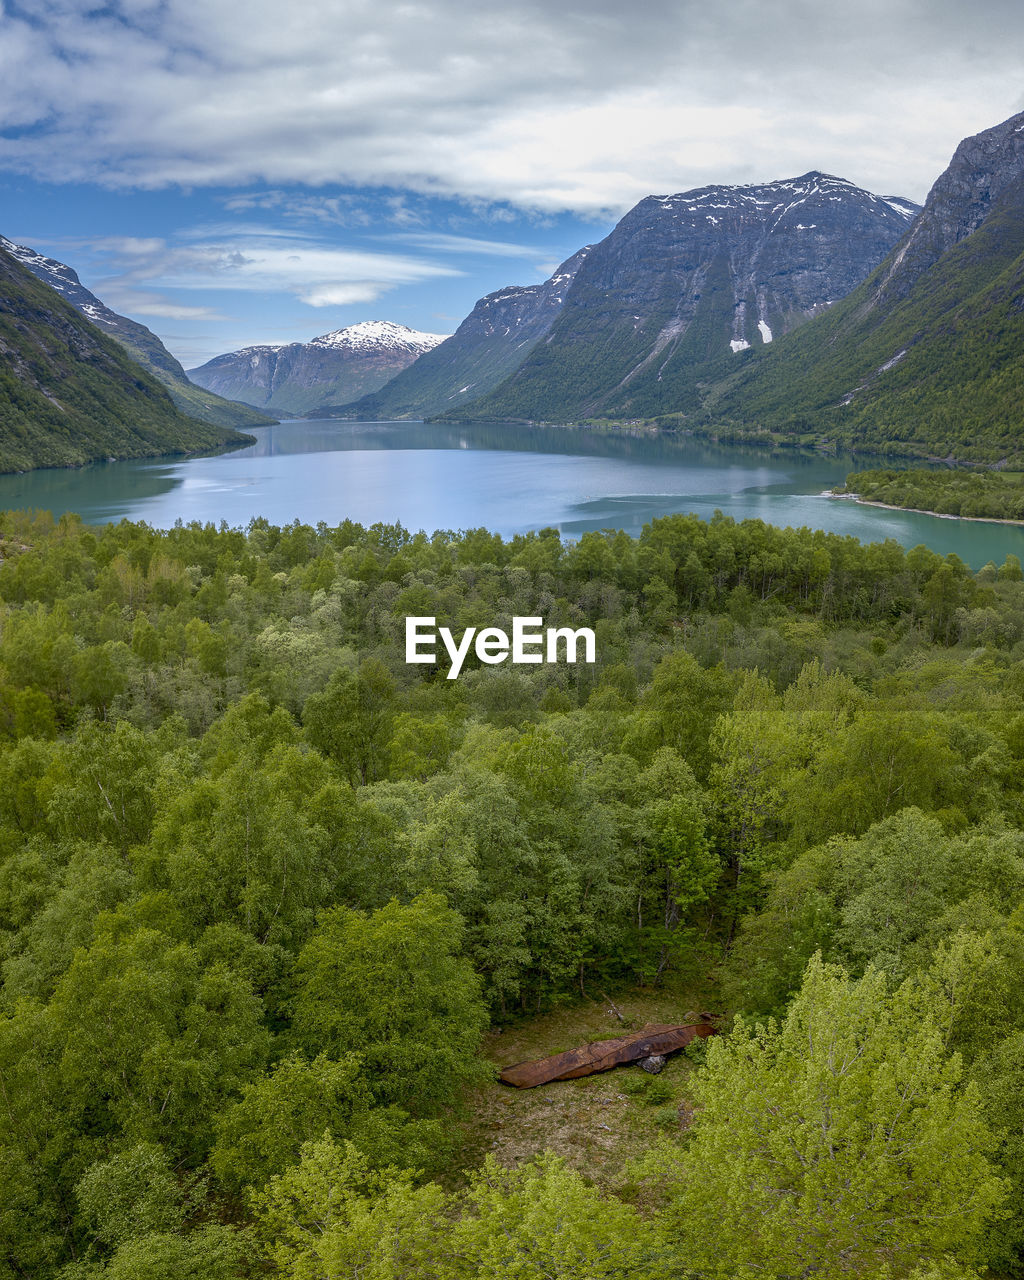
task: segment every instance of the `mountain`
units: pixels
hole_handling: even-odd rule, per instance
[[[505,382],[489,394],[447,416],[554,420],[645,415],[697,408],[701,384],[727,376],[755,350],[794,329],[839,300],[876,267],[905,232],[919,207],[898,197],[879,197],[840,179],[814,171],[797,178],[760,185],[712,186],[670,196],[651,196],[640,202],[582,261],[549,332]]]
[[[218,426],[233,428],[271,423],[275,420],[253,410],[249,406],[226,400],[192,384],[181,365],[164,346],[160,339],[145,326],[113,311],[82,285],[76,272],[65,264],[40,254],[26,246],[17,245],[0,235],[0,247],[20,262],[34,275],[56,291],[103,331],[122,344],[137,361],[169,389],[172,399],[182,412]]]
[[[816,436],[863,447],[974,460],[992,460],[1022,454],[1024,385],[1024,117],[1023,113],[962,142],[932,189],[914,226],[873,274],[848,297],[733,380],[713,390],[706,402],[707,422]]]
[[[250,441],[250,437],[185,416],[174,405],[166,388],[129,356],[128,352],[0,246],[0,471],[21,471],[37,467],[75,465],[106,457],[136,457],[201,451]]]
[[[336,410],[339,414],[373,420],[431,416],[445,412],[492,390],[522,362],[534,344],[548,332],[559,312],[576,273],[591,249],[587,246],[572,256],[543,284],[505,287],[481,298],[456,332],[374,393]]]
[[[308,343],[252,346],[216,357],[199,368],[189,370],[189,378],[204,388],[257,407],[284,414],[315,416],[326,405],[341,405],[380,388],[394,376],[442,342],[446,336],[419,332],[398,324],[382,321],[366,321],[321,336]]]

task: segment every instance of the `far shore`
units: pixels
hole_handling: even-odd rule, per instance
[[[826,490],[823,495],[830,498],[845,500],[851,500],[861,505],[868,505],[889,510],[923,514],[944,519],[1003,524],[1017,526],[1024,526],[1024,520],[1016,520],[1007,518],[957,515],[895,505],[873,500],[865,499],[856,494],[838,493],[832,490]]]

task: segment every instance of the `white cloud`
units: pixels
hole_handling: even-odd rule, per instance
[[[536,251],[533,247],[506,241],[498,241],[440,232],[392,233],[387,239],[416,248],[433,252],[483,255],[493,257],[533,257]]]
[[[111,280],[110,287],[104,289],[106,303],[114,309],[121,307],[132,310],[133,315],[169,319],[187,320],[194,319],[221,320],[225,318],[216,309],[201,305],[195,306],[182,303],[157,294],[127,287]]]
[[[305,192],[271,190],[255,192],[244,192],[222,198],[223,205],[229,212],[245,212],[258,209],[274,211],[284,217],[307,222],[316,222],[350,228],[362,228],[372,225],[375,220],[373,214],[357,197],[345,193],[327,196]],[[403,222],[407,220],[403,217],[397,220]]]
[[[624,8],[610,0],[552,6],[548,0],[512,0],[475,6],[450,0],[382,5],[365,0],[309,0],[300,6],[252,0],[241,10],[234,0],[118,0],[99,8],[90,0],[23,0],[0,14],[0,165],[51,180],[97,180],[115,186],[290,184],[386,187],[543,210],[619,211],[647,192],[829,169],[880,191],[922,196],[960,138],[1011,114],[1021,103],[1024,8],[1010,0],[977,0],[968,23],[954,0],[852,0],[833,6],[810,0],[733,0],[725,6],[701,0],[654,0]],[[314,197],[306,215],[344,222],[352,208]],[[393,210],[396,221],[411,215],[401,202]]]
[[[384,200],[390,220],[397,226],[413,226],[422,224],[424,219],[421,213],[410,206],[406,194],[391,195]]]
[[[298,294],[301,300],[313,307],[332,306],[342,306],[375,301],[386,291],[395,286],[385,285],[371,281],[365,281],[339,285],[315,286]]]
[[[148,258],[163,251],[166,243],[163,239],[154,237],[109,236],[91,240],[89,244],[99,247],[110,253],[126,259]],[[79,243],[71,240],[72,244]]]
[[[283,231],[242,227],[194,228],[174,242],[153,238],[108,237],[90,242],[92,250],[100,254],[113,274],[95,283],[103,300],[132,314],[161,315],[176,318],[215,315],[210,308],[167,297],[165,291],[185,291],[290,294],[311,307],[341,306],[374,301],[396,286],[463,274],[456,268],[400,253],[377,253],[336,247],[306,236]]]

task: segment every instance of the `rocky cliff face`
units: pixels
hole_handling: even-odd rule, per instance
[[[930,191],[923,210],[910,235],[882,270],[871,296],[871,306],[889,307],[908,295],[918,278],[937,264],[953,248],[979,229],[992,212],[1005,204],[1019,204],[1024,198],[1024,112],[990,129],[961,141],[949,165]]]
[[[649,197],[634,208],[592,254],[578,286],[607,292],[617,300],[617,311],[640,325],[656,312],[668,285],[675,296],[671,314],[654,345],[662,349],[692,321],[719,260],[724,264],[733,310],[728,341],[732,350],[770,341],[850,292],[879,263],[905,231],[919,208],[904,200],[879,198],[843,180],[815,172],[797,178],[758,186],[713,186],[670,197]]]
[[[547,333],[559,312],[575,274],[590,250],[588,246],[571,257],[544,283],[528,286],[509,285],[480,299],[455,333],[373,394],[335,410],[341,415],[374,419],[422,417],[443,413],[492,390],[521,363],[534,344]]]
[[[672,196],[649,197],[633,208],[580,265],[555,323],[506,383],[464,413],[545,419],[660,412],[694,403],[699,383],[729,372],[744,351],[770,343],[843,297],[877,266],[910,225],[919,208],[905,199],[878,197],[841,179],[815,172],[797,178],[760,185],[707,187]]]
[[[219,394],[277,413],[316,416],[328,405],[340,405],[376,390],[424,354],[444,341],[446,335],[428,334],[385,321],[367,321],[320,336],[308,343],[252,346],[216,357],[188,374],[195,383]]]
[[[182,366],[166,348],[157,335],[142,324],[116,313],[82,285],[75,269],[25,246],[18,245],[0,236],[0,247],[28,269],[35,277],[54,290],[105,333],[123,345],[134,358],[168,388],[174,402],[182,412],[218,426],[235,427],[265,423],[275,420],[242,405],[222,400],[190,383]]]

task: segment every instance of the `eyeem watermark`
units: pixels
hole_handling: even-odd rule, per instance
[[[498,664],[510,658],[513,663],[538,663],[577,662],[581,644],[585,663],[596,662],[596,640],[594,631],[588,628],[547,628],[541,632],[543,619],[539,617],[514,617],[511,639],[503,629],[493,627],[465,629],[457,644],[450,628],[436,628],[436,617],[406,617],[406,663],[433,664],[437,662],[437,640],[440,639],[452,662],[447,679],[457,679],[472,648],[480,661],[486,664]]]

